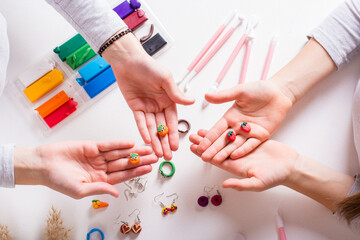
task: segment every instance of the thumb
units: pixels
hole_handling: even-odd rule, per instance
[[[92,183],[84,183],[82,187],[81,196],[79,197],[83,197],[93,195],[105,194],[109,194],[115,197],[117,197],[119,196],[119,192],[118,191],[113,185],[103,182],[96,182]]]
[[[252,178],[247,178],[239,179],[231,178],[224,181],[222,185],[225,188],[232,188],[239,191],[256,191],[256,192],[260,191],[265,190],[263,183],[258,179],[254,177],[250,177]]]
[[[190,98],[184,95],[180,90],[172,78],[169,80],[164,81],[163,89],[165,90],[170,99],[176,103],[184,105],[190,105],[194,103],[195,101],[195,99]]]
[[[213,93],[209,93],[205,94],[205,98],[208,102],[216,104],[218,104],[235,100],[241,96],[244,91],[244,85],[240,85],[240,84],[232,88],[220,91],[220,92]]]

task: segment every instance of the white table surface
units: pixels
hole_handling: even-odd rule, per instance
[[[223,197],[223,203],[220,207],[209,206],[201,209],[197,204],[197,198],[202,195],[204,186],[220,185],[231,174],[204,163],[189,151],[188,135],[180,140],[180,148],[174,155],[173,161],[176,166],[176,173],[172,178],[164,180],[158,175],[158,163],[153,166],[153,172],[148,175],[147,189],[135,199],[127,202],[123,194],[124,184],[116,185],[121,193],[118,199],[105,195],[75,200],[42,186],[18,186],[14,189],[0,189],[0,223],[8,225],[15,239],[28,240],[43,239],[46,219],[51,205],[62,211],[65,225],[72,227],[72,239],[85,239],[87,232],[94,227],[102,229],[108,239],[183,239],[232,240],[237,232],[242,232],[249,240],[278,239],[274,213],[279,208],[283,216],[288,239],[314,239],[318,240],[333,239],[359,239],[359,235],[354,234],[343,224],[338,222],[329,210],[311,199],[284,187],[277,187],[261,193],[220,190]],[[233,8],[245,15],[256,14],[263,19],[257,29],[246,81],[256,81],[260,76],[271,37],[278,31],[280,35],[269,74],[274,73],[290,60],[299,51],[306,41],[306,33],[318,25],[342,0],[301,1],[291,0],[256,0],[252,1],[236,0],[223,1],[207,0],[192,1],[188,0],[176,1],[148,0],[149,5],[175,40],[174,46],[157,59],[172,71],[175,77],[179,77],[201,48]],[[351,121],[351,106],[352,96],[360,71],[360,58],[356,58],[353,62],[316,87],[294,107],[273,138],[286,144],[334,169],[353,175],[359,168],[353,141]],[[0,144],[9,143],[34,146],[57,141],[77,140],[131,139],[142,145],[142,142],[131,113],[118,89],[111,92],[71,122],[63,126],[48,137],[44,136],[25,109],[8,90],[0,99]],[[66,37],[76,33],[74,29],[43,0],[1,0],[0,10],[7,19],[11,50],[11,55],[8,71],[8,80],[12,80],[37,58],[50,51]],[[238,29],[221,51],[204,69],[194,81],[188,94],[198,100],[193,106],[178,108],[179,117],[189,120],[192,126],[191,132],[195,132],[200,128],[210,128],[231,104],[213,105],[201,111],[203,95],[222,67],[245,29]],[[120,214],[124,219],[136,208],[140,209],[143,229],[138,238],[131,234],[124,236],[119,232],[119,226],[112,221]],[[177,213],[162,217],[160,206],[153,204],[153,197],[163,192],[167,195],[176,192],[179,196]],[[244,51],[242,51],[232,66],[220,88],[225,89],[233,86],[237,83]],[[110,206],[103,211],[95,212],[91,207],[91,200],[96,198],[109,202]],[[342,125],[342,131],[333,131],[338,124]]]

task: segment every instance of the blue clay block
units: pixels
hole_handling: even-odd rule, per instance
[[[90,97],[91,98],[93,98],[104,90],[116,81],[116,79],[111,67],[96,77],[91,81],[84,86],[84,88],[87,93]]]
[[[83,67],[78,71],[81,76],[83,81],[87,83],[110,67],[110,64],[107,63],[104,58],[103,58],[99,56],[93,60]]]
[[[126,0],[119,5],[113,9],[120,17],[122,19],[126,18],[128,16],[132,13],[134,12],[134,10],[128,1],[129,0]]]

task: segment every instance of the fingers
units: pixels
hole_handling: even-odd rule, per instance
[[[219,164],[229,158],[229,157],[232,153],[233,152],[242,145],[243,145],[246,140],[247,139],[241,136],[242,135],[237,135],[237,136],[234,142],[231,142],[224,147],[224,148],[217,152],[215,156],[213,157],[212,162],[216,163],[214,164]]]
[[[190,105],[194,103],[195,101],[194,99],[186,97],[180,90],[173,79],[172,78],[164,81],[162,86],[166,92],[170,99],[176,103],[184,105]]]
[[[155,116],[153,113],[147,113],[145,114],[146,118],[146,122],[148,130],[150,135],[152,147],[155,153],[158,157],[162,157],[163,155],[162,146],[161,148],[161,143],[157,135],[157,128]]]
[[[229,89],[228,89],[215,93],[210,93],[205,95],[205,98],[208,102],[218,104],[226,102],[232,101],[240,97],[243,91],[242,89],[244,88],[243,85],[238,85],[234,87]]]
[[[201,154],[213,144],[224,132],[224,131],[228,129],[228,125],[227,121],[223,118],[221,118],[210,130],[206,135],[199,145],[198,152],[200,154]]]
[[[118,141],[110,141],[98,142],[97,145],[98,149],[102,152],[104,152],[119,149],[128,149],[134,147],[135,143],[131,141],[127,140],[120,140]]]
[[[164,157],[165,160],[171,160],[172,156],[172,152],[170,148],[169,139],[169,134],[164,135],[166,136],[157,136],[158,139],[160,139],[162,150]],[[166,125],[165,117],[163,112],[159,112],[161,113],[156,113],[156,125],[158,126],[162,124]],[[169,130],[170,132],[170,127]]]
[[[169,139],[170,147],[172,151],[176,151],[178,149],[179,145],[179,141],[178,124],[177,109],[175,104],[174,104],[169,107],[165,109],[165,115],[166,123],[169,129],[168,137]]]
[[[158,161],[158,157],[156,155],[152,154],[152,155],[141,156],[140,159],[140,163],[136,165],[130,163],[129,159],[128,158],[124,158],[108,162],[107,165],[107,173],[111,173],[115,172],[122,171],[130,169],[139,167],[140,166],[153,164],[157,162]]]
[[[151,172],[152,168],[151,165],[143,165],[145,166],[140,166],[135,168],[129,169],[125,171],[121,171],[115,172],[108,174],[108,183],[113,185],[116,184],[126,181],[130,179],[144,175]]]
[[[214,156],[230,142],[226,137],[228,130],[225,130],[220,137],[219,137],[215,140],[213,144],[206,149],[201,156],[201,157],[204,161],[208,161],[212,160]],[[206,138],[205,136],[204,140]]]
[[[249,177],[251,178],[237,179],[231,178],[224,181],[222,185],[225,188],[232,188],[239,191],[261,191],[265,189],[262,181],[254,177]]]
[[[94,195],[105,194],[109,194],[115,197],[119,197],[119,193],[117,189],[113,186],[107,183],[101,182],[94,182],[92,183],[83,183],[81,187],[81,190],[75,198],[78,199],[88,196]]]
[[[137,153],[141,156],[143,156],[148,155],[152,153],[152,148],[148,146],[136,146],[136,147],[129,149],[115,150],[103,153],[103,155],[106,161],[119,160],[117,159],[123,158],[127,158],[132,153]]]
[[[135,120],[141,136],[143,140],[146,144],[150,144],[151,143],[151,139],[150,136],[149,131],[146,124],[146,118],[144,112],[140,111],[135,111],[133,112]]]
[[[258,139],[254,138],[248,138],[245,143],[233,152],[231,153],[230,158],[232,159],[236,159],[240,158],[244,156],[252,151],[260,145],[262,141]]]

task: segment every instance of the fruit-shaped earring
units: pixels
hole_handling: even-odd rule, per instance
[[[198,200],[198,205],[202,207],[206,207],[208,205],[209,201],[209,192],[214,188],[212,188],[208,191],[206,191],[207,186],[204,187],[204,192],[206,192],[206,196],[204,195],[199,197]]]
[[[219,194],[212,196],[211,201],[211,202],[214,206],[218,206],[221,205],[222,201],[222,197],[218,189],[217,192]]]
[[[129,157],[129,159],[130,163],[135,165],[139,163],[140,161],[140,157],[138,153],[131,153]]]
[[[159,204],[162,208],[162,213],[164,216],[168,214],[170,212],[170,208],[166,207],[160,200],[159,203]],[[165,193],[162,193],[154,197],[154,202],[157,203],[157,202],[156,198],[160,197]]]
[[[227,134],[227,139],[229,139],[231,141],[235,141],[236,137],[236,133],[232,130],[230,130]]]
[[[136,217],[136,220],[134,224],[131,228],[131,230],[134,232],[132,233],[139,234],[141,232],[142,228],[142,226],[140,224],[141,222],[139,217],[140,211],[141,210],[137,209],[136,209],[128,216],[130,216],[137,210],[139,211],[139,212]]]
[[[158,134],[163,137],[164,136],[168,133],[169,130],[167,126],[165,125],[159,125],[157,129]]]
[[[170,209],[170,212],[174,213],[175,212],[176,212],[178,208],[176,204],[175,206],[175,202],[178,198],[178,195],[175,193],[172,194],[167,196],[168,197],[172,197],[170,196],[176,195],[176,197],[177,198],[173,199]]]
[[[130,232],[131,230],[131,229],[128,223],[123,221],[120,222],[124,223],[120,226],[120,231],[122,234],[126,234]]]
[[[246,132],[249,133],[251,131],[251,127],[250,126],[247,122],[243,122],[241,125],[241,129]]]
[[[104,208],[109,206],[109,204],[105,202],[102,202],[98,200],[92,200],[92,205],[94,209]]]

